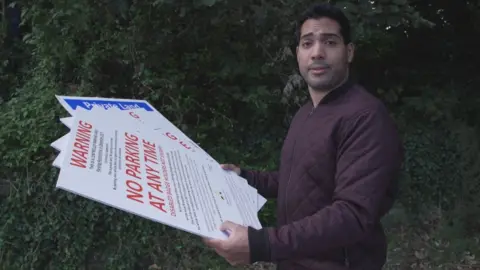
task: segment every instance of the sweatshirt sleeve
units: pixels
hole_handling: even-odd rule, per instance
[[[268,199],[273,199],[277,197],[278,191],[278,172],[275,171],[271,172],[267,172],[251,170],[246,170],[242,169],[240,175],[242,177],[246,179],[249,185],[257,189],[259,194]]]
[[[363,111],[350,118],[344,125],[340,136],[341,142],[338,149],[337,168],[335,177],[336,181],[332,204],[305,218],[280,227],[268,227],[257,230],[249,228],[249,237],[250,251],[252,263],[258,261],[271,261],[275,262],[295,258],[312,256],[326,250],[348,246],[362,239],[388,210],[384,205],[389,204],[388,194],[391,186],[396,186],[403,159],[403,150],[400,139],[393,121],[384,107],[375,110]]]

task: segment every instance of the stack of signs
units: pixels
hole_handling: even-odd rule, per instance
[[[228,236],[218,229],[223,221],[229,221],[258,229],[261,228],[257,213],[267,201],[242,178],[232,172],[224,171],[216,161],[146,101],[104,98],[56,96],[62,106],[70,113],[71,117],[61,118],[61,122],[70,129],[68,133],[50,145],[60,152],[52,165],[60,169],[56,187],[61,189],[133,214],[200,236],[221,239]]]

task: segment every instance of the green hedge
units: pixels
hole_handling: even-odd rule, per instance
[[[201,1],[195,5],[189,1],[177,5],[170,1],[108,1],[59,1],[26,1],[23,6],[25,24],[31,28],[25,35],[21,48],[30,54],[16,80],[8,78],[10,96],[0,109],[0,153],[2,157],[0,179],[8,187],[1,198],[0,223],[0,266],[5,269],[83,269],[96,264],[99,269],[145,269],[152,263],[171,268],[194,268],[225,267],[217,261],[199,260],[209,254],[196,238],[151,222],[55,189],[55,181],[58,171],[51,165],[56,154],[49,144],[67,132],[58,119],[67,115],[55,99],[54,94],[115,97],[146,99],[221,162],[233,162],[261,169],[275,169],[278,163],[279,152],[290,118],[307,94],[295,75],[295,59],[291,51],[291,18],[309,2],[285,1],[262,6],[256,1]],[[405,140],[407,155],[400,202],[414,213],[423,205],[437,204],[446,209],[456,209],[465,193],[475,198],[474,184],[457,186],[467,179],[478,179],[477,173],[463,170],[478,156],[455,143],[455,133],[448,131],[450,120],[444,117],[439,120],[444,126],[423,124],[429,119],[420,121],[416,115],[409,115],[413,103],[398,104],[402,97],[392,98],[389,92],[379,94],[394,109]],[[385,13],[380,14],[348,1],[340,1],[355,22],[360,45],[372,43],[388,46],[393,37],[382,32],[384,23],[395,24],[405,19],[415,22],[422,21],[404,2],[399,0],[385,3]],[[392,50],[386,48],[381,51],[365,48],[357,66],[370,65]],[[266,225],[274,222],[274,202],[270,202],[260,215]],[[421,112],[427,112],[427,108],[415,108]],[[463,133],[471,137],[475,130]]]

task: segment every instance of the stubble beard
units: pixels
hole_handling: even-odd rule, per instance
[[[315,78],[317,76],[309,74],[308,70],[304,76],[304,79],[307,84],[309,89],[312,91],[320,93],[326,93],[336,88],[345,82],[348,77],[348,69],[341,74],[336,75],[329,73],[333,70],[330,70],[325,74],[318,76],[319,78]]]

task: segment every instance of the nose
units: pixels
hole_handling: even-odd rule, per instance
[[[324,59],[325,57],[325,49],[322,43],[317,41],[313,46],[312,49],[312,53],[311,55],[312,59]]]

